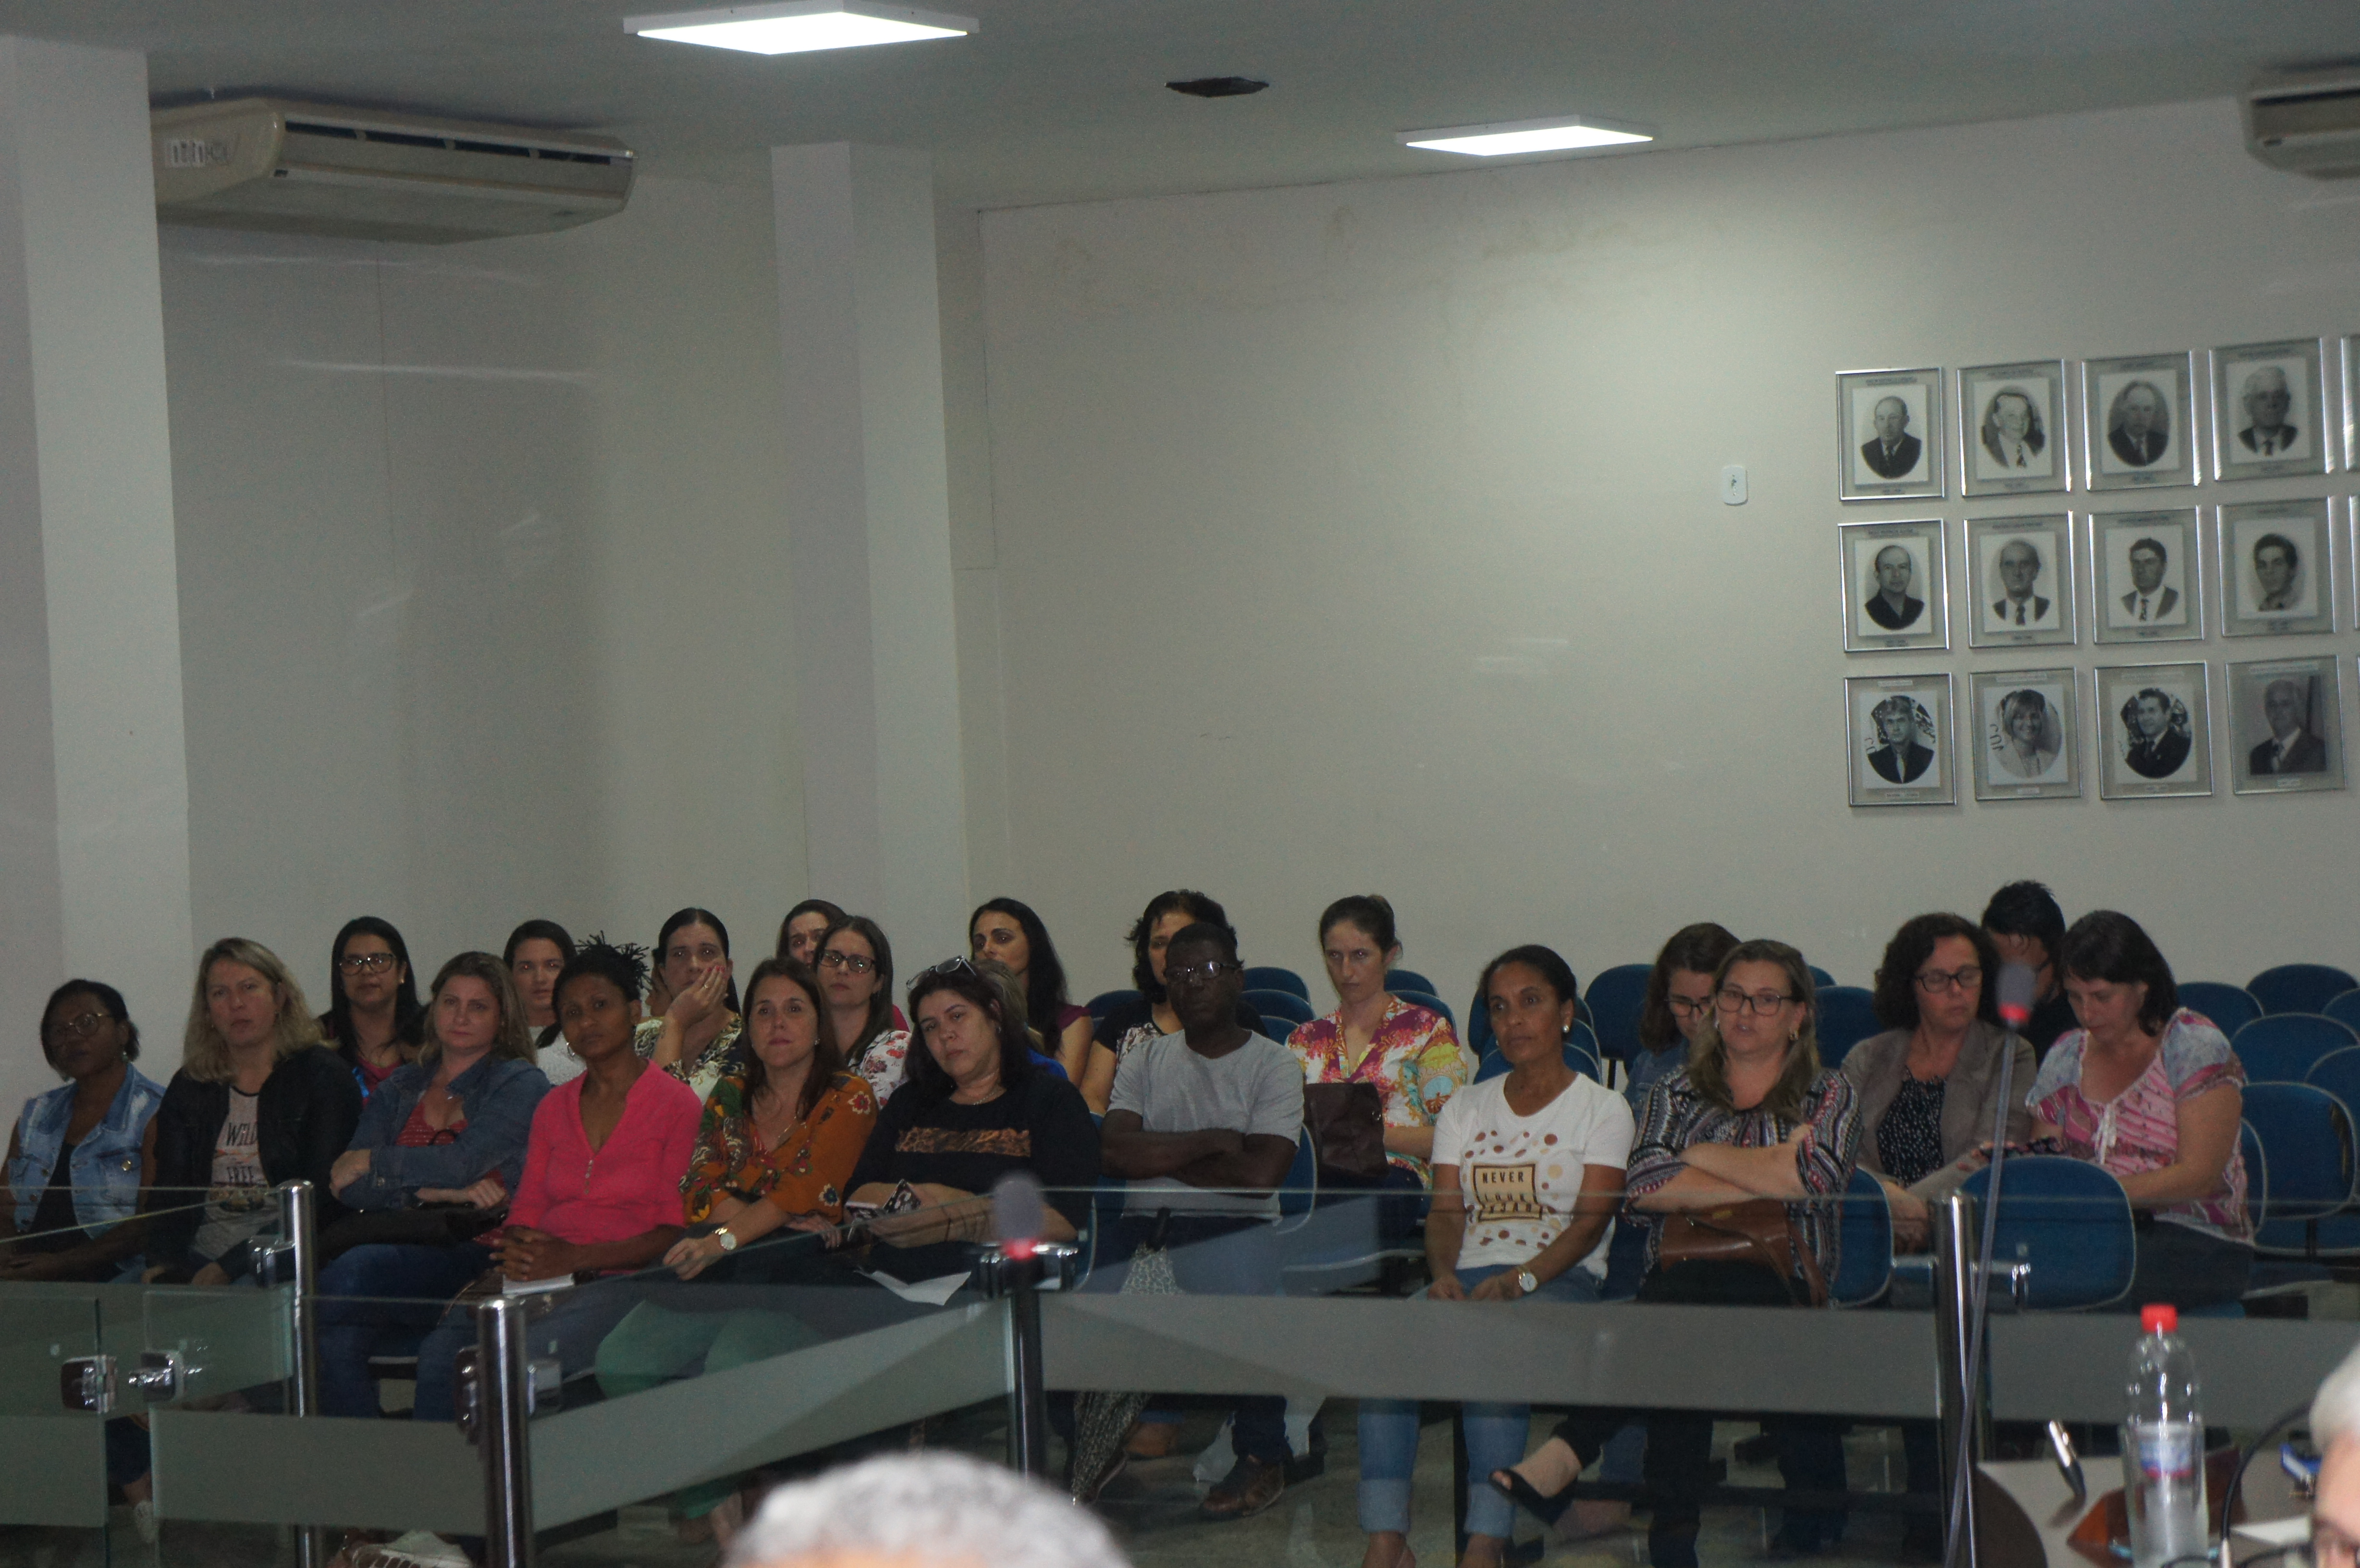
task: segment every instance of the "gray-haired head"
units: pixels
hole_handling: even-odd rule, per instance
[[[2360,1435],[2360,1347],[2356,1347],[2320,1385],[2310,1410],[2309,1423],[2315,1450],[2323,1454],[2333,1442]]]
[[[1004,1469],[960,1454],[936,1453],[885,1455],[778,1487],[732,1543],[726,1568],[818,1568],[836,1563],[877,1562],[949,1568],[1130,1568],[1105,1525],[1065,1495]]]

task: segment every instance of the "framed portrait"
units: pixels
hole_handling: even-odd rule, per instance
[[[1973,672],[1970,678],[1971,705],[1976,726],[1972,745],[1973,793],[1977,801],[2081,797],[2084,790],[2074,742],[2079,730],[2078,681],[2072,667]]]
[[[1957,373],[1959,435],[1963,495],[2064,492],[2071,487],[2066,439],[2066,373],[2062,360],[1966,367]]]
[[[2340,340],[2340,348],[2344,464],[2347,470],[2360,467],[2360,334],[2347,334]]]
[[[2234,793],[2268,794],[2344,789],[2337,659],[2324,655],[2314,658],[2234,662],[2226,666],[2231,736],[2229,744]]]
[[[2194,485],[2198,480],[2195,428],[2192,414],[2193,354],[2180,354],[2083,361],[2081,368],[2083,408],[2082,443],[2088,488],[2092,491]]]
[[[2076,642],[2074,553],[2070,514],[2057,514],[1969,519],[1965,524],[1971,598],[1966,613],[1970,648],[2068,645]]]
[[[1845,501],[1943,496],[1944,485],[1942,376],[1939,367],[1905,370],[1860,371],[1839,373],[1839,451],[1840,498]]]
[[[2216,532],[2221,584],[2222,636],[2234,637],[2333,632],[2334,625],[2332,502],[2321,498],[2223,506],[2216,509]]]
[[[2223,480],[2325,473],[2329,468],[2324,339],[2301,339],[2217,348],[2210,352],[2215,477]]]
[[[1945,524],[1939,518],[1900,522],[1838,524],[1846,652],[1948,649]]]
[[[1847,717],[1848,800],[1852,806],[1955,805],[1957,797],[1950,760],[1951,678],[1947,672],[1890,677],[1848,677],[1844,681]]]
[[[2089,522],[2091,568],[2095,584],[2093,598],[2093,640],[2098,643],[2201,640],[2204,635],[2202,578],[2197,509],[2192,507],[2170,510],[2092,514]]]
[[[2169,796],[2201,796],[2213,794],[2211,752],[2208,666],[2198,662],[2097,667],[2094,695],[2101,799],[2112,800]]]

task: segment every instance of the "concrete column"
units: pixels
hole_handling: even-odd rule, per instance
[[[179,608],[160,295],[145,59],[134,54],[0,37],[0,1026],[17,1045],[0,1053],[0,1113],[12,1117],[25,1094],[57,1083],[30,1049],[38,1006],[60,979],[78,974],[122,989],[148,1041],[140,1066],[160,1079],[176,1065],[193,956]]]
[[[772,149],[789,490],[786,497],[811,892],[878,919],[893,941],[903,974],[965,950],[967,855],[938,290],[930,162],[920,154],[843,144]]]

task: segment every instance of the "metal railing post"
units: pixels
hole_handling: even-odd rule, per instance
[[[311,1181],[300,1180],[282,1183],[277,1190],[290,1262],[290,1327],[292,1344],[290,1413],[303,1418],[320,1415],[317,1341],[317,1195]],[[326,1529],[316,1526],[297,1526],[295,1541],[299,1568],[324,1568],[330,1555]]]
[[[1949,1568],[1978,1568],[1972,1466],[1987,1451],[1989,1411],[1971,1332],[1974,1318],[1976,1204],[1972,1198],[1955,1193],[1937,1203],[1935,1210],[1934,1298],[1939,1367],[1938,1427],[1940,1442],[1946,1530],[1944,1561]],[[1961,1464],[1961,1440],[1967,1452]]]
[[[528,1424],[533,1402],[532,1370],[527,1340],[529,1299],[497,1295],[477,1304],[473,1430],[484,1466],[486,1560],[491,1568],[532,1568],[535,1550]]]

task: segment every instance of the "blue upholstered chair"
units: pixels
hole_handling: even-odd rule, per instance
[[[2337,967],[2312,964],[2289,964],[2269,968],[2254,976],[2245,987],[2260,1003],[2266,1014],[2319,1012],[2333,996],[2360,986],[2360,979]]]

